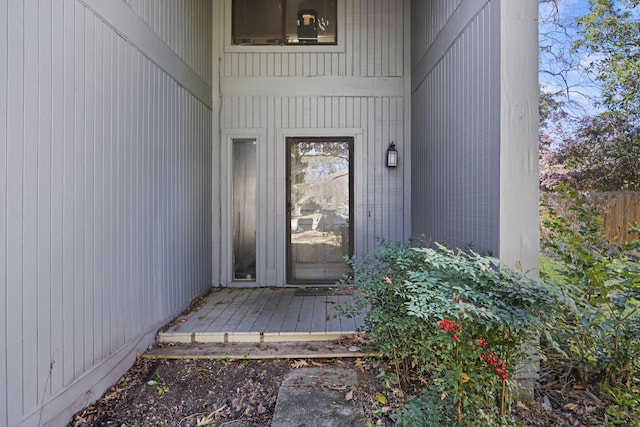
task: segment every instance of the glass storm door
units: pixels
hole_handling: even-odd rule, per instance
[[[353,230],[351,216],[352,210],[352,162],[353,142],[352,138],[287,138],[287,229],[288,258],[287,266],[289,283],[333,283],[340,279],[346,271],[344,257],[352,255]]]

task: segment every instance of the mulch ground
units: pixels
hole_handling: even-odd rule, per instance
[[[378,376],[381,365],[377,360],[361,358],[350,359],[246,360],[159,360],[141,358],[100,400],[90,405],[74,416],[69,426],[115,426],[119,427],[138,426],[225,426],[230,427],[269,426],[273,413],[280,384],[285,374],[290,370],[308,366],[330,366],[356,369],[359,373],[359,387],[344,392],[363,403],[366,415],[373,426],[394,426],[389,416],[419,391],[420,384],[387,387]],[[576,383],[571,374],[571,367],[559,360],[543,364],[540,382],[534,401],[515,404],[513,414],[525,426],[603,426],[603,414],[606,408],[596,391],[586,385]]]

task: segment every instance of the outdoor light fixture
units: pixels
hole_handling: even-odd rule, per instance
[[[387,150],[386,157],[386,166],[389,167],[397,167],[398,165],[398,152],[395,147],[395,143],[392,141],[390,145]]]

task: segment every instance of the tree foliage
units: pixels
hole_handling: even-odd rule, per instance
[[[609,191],[640,191],[640,15],[639,0],[589,0],[589,11],[575,21],[578,31],[566,31],[566,23],[562,28],[565,35],[573,38],[573,53],[579,57],[585,72],[590,73],[599,84],[600,95],[593,98],[593,102],[605,110],[576,116],[567,113],[567,105],[561,97],[561,93],[542,93],[540,99],[541,130],[540,135],[540,183],[543,190],[554,191],[559,184],[567,184],[578,190]]]
[[[566,184],[578,190],[609,191],[640,191],[640,127],[621,115],[609,115],[591,116],[580,119],[575,130],[563,134],[560,141],[553,145],[546,143],[541,147],[541,169],[540,182],[542,190],[553,191],[561,184]],[[540,141],[545,141],[543,134]]]
[[[581,37],[574,43],[574,49],[585,48],[591,54],[587,63],[587,70],[593,72],[602,85],[602,103],[611,112],[620,112],[634,120],[639,119],[640,107],[640,33],[640,11],[638,7],[640,0],[589,0],[591,11],[577,21],[581,27],[579,33]]]

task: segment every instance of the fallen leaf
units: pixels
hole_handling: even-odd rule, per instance
[[[393,388],[392,391],[393,395],[401,399],[404,398],[404,393],[401,389],[397,388]]]
[[[591,401],[598,405],[602,405],[602,401],[595,395],[589,390],[585,390],[584,392],[586,396],[588,396]]]
[[[304,360],[297,360],[291,364],[291,367],[294,369],[298,369],[309,366],[309,363]]]
[[[356,358],[355,363],[356,367],[363,373],[364,373],[366,369],[366,365],[362,360],[361,358]]]
[[[350,390],[350,391],[346,393],[345,398],[346,401],[350,401],[353,400],[353,390]]]
[[[565,410],[567,410],[572,412],[576,412],[580,409],[579,405],[578,405],[574,403],[568,403],[563,406],[564,411]]]
[[[389,402],[388,401],[387,397],[383,394],[379,392],[377,392],[376,395],[376,400],[381,404],[385,405]]]
[[[320,367],[324,367],[324,364],[323,364],[319,362],[312,361],[311,363],[313,366]]]

